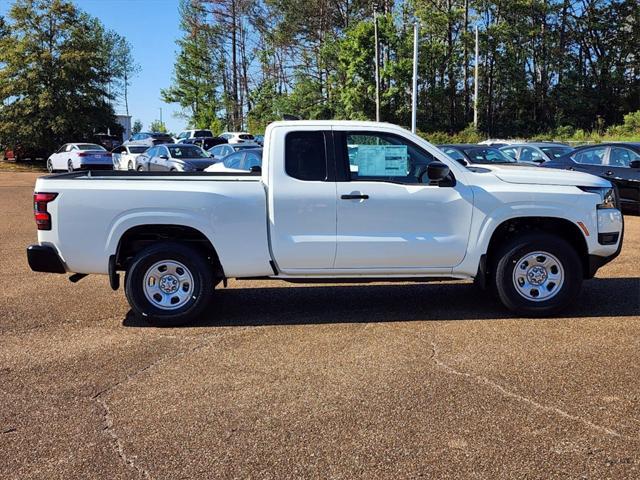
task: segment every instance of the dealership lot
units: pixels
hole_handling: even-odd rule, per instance
[[[177,329],[153,329],[131,317],[122,291],[112,292],[105,277],[89,277],[74,286],[63,276],[31,273],[23,249],[36,238],[31,195],[36,173],[0,173],[1,250],[0,347],[0,478],[388,478],[639,478],[640,470],[640,217],[627,217],[624,250],[619,258],[599,271],[597,278],[585,283],[579,302],[559,319],[517,319],[467,282],[316,286],[257,281],[231,281],[197,326]]]

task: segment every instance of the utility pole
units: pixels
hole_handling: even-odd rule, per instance
[[[377,16],[377,6],[378,5],[374,4],[374,27],[375,49],[375,71],[376,93],[376,122],[380,122],[380,90],[379,62],[378,39]]]
[[[161,125],[163,123],[162,112],[162,107],[159,107],[160,115],[160,121]]]
[[[476,24],[475,29],[475,57],[474,80],[474,118],[473,123],[476,130],[478,126],[478,94],[479,86],[478,82],[479,76],[479,39],[478,28]]]
[[[417,20],[414,24],[414,40],[413,63],[413,71],[412,94],[412,118],[411,129],[412,133],[416,133],[417,127],[417,97],[418,93],[417,88],[418,81],[417,77],[418,73],[418,55],[419,23]]]

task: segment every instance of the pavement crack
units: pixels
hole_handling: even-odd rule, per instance
[[[572,421],[581,423],[591,429],[610,436],[632,440],[633,438],[622,434],[612,429],[594,423],[582,417],[571,414],[557,407],[542,404],[534,400],[507,389],[498,383],[486,377],[480,375],[476,375],[458,370],[443,362],[439,357],[435,343],[431,342],[432,354],[430,358],[433,360],[436,366],[450,374],[467,378],[480,384],[485,385],[499,392],[503,395],[525,404],[536,409],[551,413]]]
[[[136,462],[137,458],[136,456],[130,456],[125,452],[124,443],[115,431],[113,427],[113,418],[108,404],[102,397],[94,397],[96,401],[101,407],[103,411],[103,422],[104,426],[103,430],[110,436],[113,442],[115,451],[120,459],[129,467],[133,469],[143,478],[150,479],[152,478],[148,470],[141,466]]]
[[[102,410],[102,415],[103,431],[111,438],[115,452],[124,464],[136,471],[139,477],[147,479],[153,478],[149,471],[142,466],[137,461],[137,456],[127,454],[124,447],[124,441],[117,433],[114,427],[114,420],[109,405],[105,399],[106,396],[115,389],[129,382],[144,373],[152,369],[161,363],[174,360],[193,353],[204,348],[209,345],[214,338],[219,338],[227,336],[225,333],[219,334],[215,334],[204,336],[198,344],[191,348],[186,349],[171,355],[164,355],[147,365],[139,369],[128,375],[123,379],[112,384],[94,394],[91,399],[95,401]],[[233,330],[229,333],[240,334],[244,333],[247,329]]]

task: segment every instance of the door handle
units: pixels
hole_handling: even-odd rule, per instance
[[[363,194],[344,194],[339,198],[347,200],[356,199],[364,200],[369,199],[369,195]]]

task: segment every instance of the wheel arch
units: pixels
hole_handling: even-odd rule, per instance
[[[492,278],[492,266],[496,259],[496,255],[501,245],[518,235],[527,232],[539,232],[552,234],[562,238],[575,248],[582,263],[584,277],[589,278],[589,252],[587,242],[578,225],[565,218],[548,216],[526,216],[509,218],[498,225],[492,232],[484,258],[480,263],[480,276]]]
[[[202,253],[211,265],[215,276],[221,279],[226,277],[216,249],[210,239],[198,229],[191,226],[179,224],[146,224],[129,227],[120,237],[115,250],[115,269],[120,270],[126,270],[128,265],[136,254],[149,245],[162,241],[178,242],[188,245]]]

